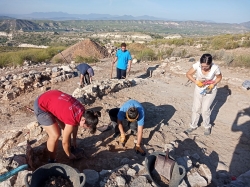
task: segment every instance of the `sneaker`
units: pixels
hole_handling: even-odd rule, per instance
[[[211,128],[206,128],[204,132],[204,136],[205,134],[206,136],[211,134]]]
[[[188,128],[185,132],[190,133],[197,129],[198,128],[193,128],[192,127]]]
[[[113,136],[114,139],[120,136],[120,132],[115,132]]]

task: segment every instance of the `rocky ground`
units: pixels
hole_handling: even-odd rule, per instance
[[[211,136],[204,136],[202,124],[198,129],[189,135],[183,132],[188,128],[191,118],[191,111],[193,96],[194,84],[188,84],[184,73],[191,67],[192,63],[189,59],[170,58],[160,62],[142,62],[133,64],[127,80],[119,81],[110,78],[110,59],[105,59],[93,65],[95,72],[94,83],[86,88],[78,89],[79,77],[70,77],[44,85],[35,87],[31,86],[27,91],[23,90],[14,98],[1,99],[0,112],[1,126],[0,124],[1,135],[0,146],[2,159],[0,172],[3,173],[26,162],[23,157],[26,151],[27,139],[29,139],[32,148],[31,163],[33,170],[47,162],[46,145],[46,134],[36,123],[35,116],[25,106],[32,107],[35,99],[38,95],[49,89],[59,89],[67,93],[72,94],[80,100],[85,103],[87,109],[101,110],[102,115],[98,127],[110,123],[106,110],[120,106],[129,99],[135,99],[142,103],[146,112],[145,128],[143,134],[143,148],[147,153],[146,157],[153,152],[171,149],[170,154],[178,163],[186,168],[187,173],[180,186],[241,186],[250,186],[249,178],[249,159],[250,149],[249,144],[250,128],[250,91],[242,88],[243,80],[249,80],[249,69],[225,67],[221,67],[223,79],[219,86],[217,95],[212,105],[212,112],[211,116],[213,126]],[[112,139],[113,129],[92,135],[87,131],[80,129],[78,133],[78,146],[85,150],[85,158],[73,162],[67,159],[61,147],[58,149],[57,161],[69,165],[86,174],[87,178],[87,186],[157,186],[150,179],[146,170],[145,157],[134,153],[134,137],[127,131],[128,140],[125,147],[120,146],[118,139]],[[26,173],[31,171],[26,170],[0,184],[7,186],[24,186],[23,178]],[[57,75],[53,78],[68,74],[74,74],[74,65],[71,65],[72,70],[64,73],[62,69],[57,70]],[[5,77],[12,72],[19,74],[15,69],[1,70],[1,76]],[[52,73],[53,66],[41,65],[34,68],[40,71],[46,71],[46,68],[50,68]],[[200,59],[197,55],[194,60]]]

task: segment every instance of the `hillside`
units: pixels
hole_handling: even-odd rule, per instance
[[[2,19],[4,20],[0,20],[0,31],[16,31],[20,30],[27,31],[37,31],[42,29],[42,27],[35,23],[31,21],[18,19]]]
[[[22,29],[24,31],[66,31],[83,32],[87,33],[92,32],[142,32],[148,32],[166,34],[179,34],[189,36],[197,36],[201,35],[203,36],[208,35],[229,34],[242,33],[250,31],[249,22],[244,23],[240,24],[216,23],[196,21],[175,21],[153,20],[133,20],[132,17],[125,16],[118,20],[71,20],[63,21],[41,20],[34,20],[32,21],[16,19],[6,19],[0,20],[0,31],[7,31],[18,30]]]

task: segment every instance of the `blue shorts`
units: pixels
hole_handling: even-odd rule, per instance
[[[48,112],[43,111],[39,106],[38,103],[38,99],[39,97],[35,100],[34,105],[34,112],[35,114],[39,125],[44,126],[49,126],[55,123],[56,121],[56,117],[50,113]]]

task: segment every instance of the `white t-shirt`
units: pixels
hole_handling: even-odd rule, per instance
[[[219,67],[219,66],[213,63],[212,64],[211,69],[205,76],[202,72],[201,65],[199,61],[194,64],[193,65],[194,70],[196,70],[196,80],[205,81],[211,80],[215,80],[216,79],[216,75],[222,74],[221,73]],[[217,89],[216,84],[213,90]],[[200,88],[201,92],[204,88]]]

